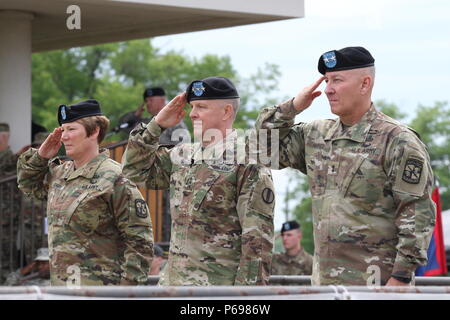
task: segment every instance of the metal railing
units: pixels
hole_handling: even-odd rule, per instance
[[[196,287],[189,286],[181,287],[140,286],[128,287],[113,286],[68,288],[64,287],[39,287],[35,286],[21,287],[0,287],[0,299],[53,299],[64,300],[87,299],[91,300],[104,299],[124,299],[199,300],[279,300],[373,300],[381,299],[385,300],[422,299],[441,299],[450,300],[450,286],[412,287],[378,287],[350,286],[331,286],[218,286]]]

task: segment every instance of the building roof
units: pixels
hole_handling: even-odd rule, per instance
[[[0,5],[0,10],[15,10],[28,12],[33,14],[32,27],[32,51],[36,52],[127,40],[219,28],[295,18],[304,17],[304,0],[282,0],[275,3],[268,0],[239,0],[215,1],[193,0],[77,0],[76,3],[80,9],[81,30],[69,30],[66,23],[72,12],[67,13],[67,8],[75,2],[63,0],[1,0]]]

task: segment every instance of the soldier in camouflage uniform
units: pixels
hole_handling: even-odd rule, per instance
[[[302,234],[299,223],[295,221],[289,221],[282,224],[281,235],[283,240],[283,244],[285,251],[284,253],[276,253],[273,255],[271,275],[311,275],[312,271],[312,256],[303,249],[301,245]]]
[[[19,187],[22,191],[39,199],[47,199],[47,212],[49,228],[49,240],[51,284],[60,286],[95,285],[135,285],[147,283],[153,252],[153,238],[151,221],[148,208],[136,186],[122,175],[120,164],[110,159],[106,150],[99,150],[98,146],[106,132],[109,120],[101,114],[99,103],[94,100],[87,100],[71,106],[60,105],[58,112],[58,120],[61,126],[55,129],[37,151],[33,147],[20,156],[18,163],[18,179]],[[67,155],[74,161],[63,161],[58,158],[53,158],[64,142]]]
[[[428,154],[425,146],[414,131],[376,110],[371,100],[375,71],[373,58],[367,50],[361,47],[351,47],[324,53],[319,60],[319,72],[325,75],[303,90],[294,98],[282,104],[262,110],[256,124],[258,129],[279,129],[280,168],[291,167],[299,170],[308,176],[312,202],[315,249],[312,280],[313,285],[343,284],[348,285],[408,285],[413,279],[415,268],[427,263],[427,250],[435,222],[435,206],[431,198],[433,175]],[[294,125],[294,116],[310,106],[313,100],[321,94],[317,89],[324,79],[327,84],[325,91],[333,113],[339,115],[339,119],[314,121]]]
[[[16,169],[17,157],[11,150],[9,146],[9,138],[10,134],[9,125],[6,123],[0,123],[0,179],[12,175],[16,174]]]
[[[146,182],[147,188],[156,189],[166,189],[170,187],[172,226],[168,262],[161,276],[159,285],[263,285],[268,283],[273,245],[273,219],[274,199],[273,184],[270,171],[257,165],[239,164],[235,156],[237,133],[231,128],[239,105],[239,96],[233,84],[227,78],[211,77],[200,81],[193,81],[188,87],[186,92],[177,96],[146,126],[141,124],[131,132],[127,149],[124,155],[123,170],[124,174],[135,182]],[[164,129],[172,127],[184,117],[186,100],[193,106],[190,115],[194,125],[194,134],[201,142],[181,144],[173,148],[160,146],[159,138]],[[216,135],[214,140],[206,138],[213,130]]]
[[[11,261],[16,262],[17,258],[15,254],[11,252],[11,248],[16,248],[17,220],[17,215],[20,210],[20,197],[16,186],[14,180],[0,184],[0,235],[1,239],[0,256],[0,285],[4,281],[7,274],[11,270],[16,267]],[[9,145],[10,129],[8,123],[0,123],[0,180],[16,175],[17,155],[12,152]]]
[[[4,285],[9,286],[49,286],[50,282],[49,263],[48,248],[40,248],[36,257],[34,260],[34,262],[16,271],[9,274],[4,284]]]

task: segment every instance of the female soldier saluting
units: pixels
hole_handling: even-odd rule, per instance
[[[20,156],[18,163],[18,184],[22,191],[39,199],[47,199],[47,212],[49,227],[50,271],[52,285],[131,285],[146,284],[153,254],[153,238],[151,221],[148,208],[136,186],[122,175],[120,164],[109,158],[107,150],[99,150],[99,143],[103,140],[110,121],[101,113],[100,106],[96,100],[88,100],[69,106],[61,105],[57,113],[60,126],[53,131],[38,150],[32,148]],[[63,161],[55,156],[62,143],[65,147],[66,153],[73,161]]]

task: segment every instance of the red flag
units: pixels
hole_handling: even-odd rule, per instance
[[[443,232],[441,206],[440,196],[438,187],[436,187],[432,194],[432,199],[436,204],[436,223],[433,234],[428,251],[428,263],[426,266],[420,267],[416,270],[416,275],[425,276],[431,276],[446,275],[447,273],[446,256],[444,243],[443,238]]]

